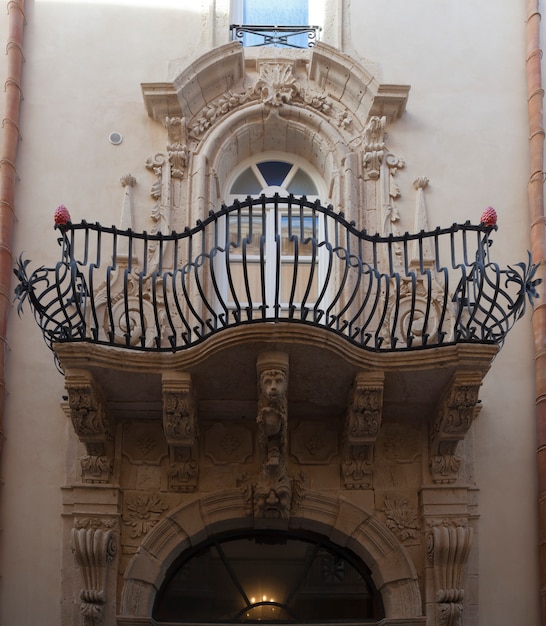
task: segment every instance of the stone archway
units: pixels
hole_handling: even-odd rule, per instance
[[[399,626],[423,625],[422,606],[416,570],[406,551],[387,528],[366,511],[341,497],[326,496],[318,492],[309,491],[293,516],[287,520],[256,520],[246,514],[246,503],[241,490],[214,493],[173,510],[150,532],[129,564],[125,573],[118,626],[151,624],[154,600],[170,566],[183,551],[198,544],[212,534],[233,530],[249,530],[263,527],[266,521],[268,528],[310,530],[328,537],[331,541],[356,553],[369,567],[375,584],[382,597],[386,616],[381,625],[395,624]]]

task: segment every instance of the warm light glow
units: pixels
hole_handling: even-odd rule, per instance
[[[251,599],[251,603],[254,604],[256,601],[255,597],[252,597]]]
[[[265,602],[267,598],[267,596],[265,595],[263,595],[262,600],[263,601]]]

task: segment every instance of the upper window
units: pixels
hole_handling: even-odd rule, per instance
[[[380,596],[372,582],[368,568],[358,557],[321,537],[299,533],[290,534],[274,531],[257,531],[247,534],[223,536],[209,540],[185,554],[171,569],[165,583],[158,593],[154,614],[158,624],[185,623],[295,622],[299,623],[322,622],[344,622],[373,623],[384,616]]]
[[[253,163],[238,176],[230,188],[230,195],[239,196],[255,195],[262,192],[267,193],[268,189],[278,187],[287,193],[296,195],[317,196],[318,191],[314,181],[309,174],[296,164],[280,160],[265,160],[260,162]]]
[[[310,0],[278,0],[273,3],[268,0],[232,0],[232,30],[233,38],[239,40],[246,47],[265,46],[306,48],[314,44],[318,34],[318,26],[311,21],[313,17]]]

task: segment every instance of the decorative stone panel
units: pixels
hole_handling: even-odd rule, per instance
[[[337,422],[305,420],[301,422],[291,431],[290,440],[290,453],[300,464],[309,465],[317,465],[328,464],[338,453],[338,435]]]
[[[205,435],[204,450],[205,454],[214,464],[219,465],[234,463],[247,463],[253,454],[253,434],[248,427],[240,425],[226,424],[221,422],[217,422],[209,427],[206,431]]]

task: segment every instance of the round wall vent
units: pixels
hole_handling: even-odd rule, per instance
[[[109,141],[114,145],[118,145],[122,142],[123,138],[121,134],[118,132],[111,132],[109,136]]]

